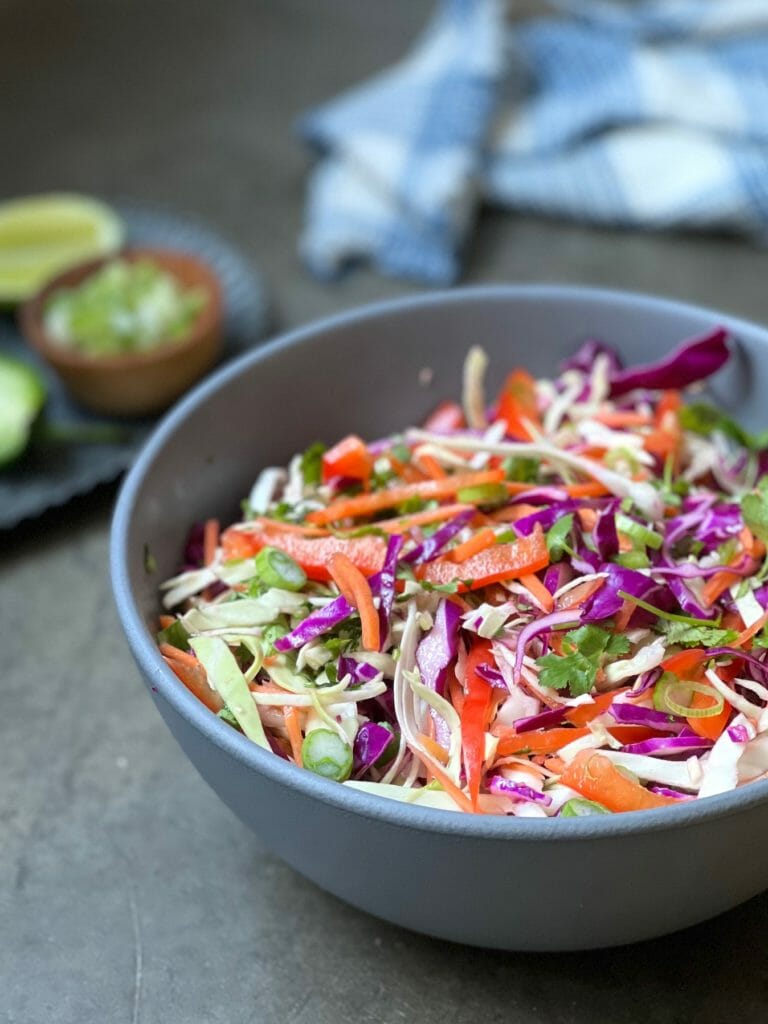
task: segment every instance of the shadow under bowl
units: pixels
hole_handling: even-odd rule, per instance
[[[80,264],[58,275],[19,309],[19,327],[30,345],[55,372],[75,399],[93,412],[121,416],[144,416],[162,411],[187,390],[214,364],[220,350],[222,338],[222,294],[217,276],[203,263],[187,253],[155,248],[130,248],[117,254]],[[176,279],[184,290],[199,289],[207,294],[205,305],[182,337],[169,342],[160,343],[146,351],[106,356],[92,356],[53,342],[46,331],[44,319],[46,302],[58,289],[75,287],[102,267],[117,259],[133,262],[151,261]]]
[[[568,819],[523,819],[435,811],[368,795],[320,778],[262,750],[204,709],[164,664],[154,644],[159,582],[176,571],[191,523],[215,515],[225,524],[238,516],[240,501],[263,466],[281,464],[319,438],[329,443],[352,431],[372,440],[422,420],[440,399],[460,393],[462,360],[470,344],[481,343],[490,356],[488,381],[499,381],[516,364],[546,376],[588,336],[614,344],[628,362],[643,363],[659,356],[687,337],[723,323],[736,339],[734,358],[712,383],[713,398],[750,426],[765,425],[764,396],[768,391],[768,330],[701,308],[637,295],[563,286],[476,287],[395,301],[354,311],[294,331],[223,369],[185,398],[156,429],[124,483],[113,521],[111,560],[114,591],[123,628],[156,706],[195,768],[229,807],[292,867],[344,900],[390,922],[447,940],[511,950],[572,950],[620,944],[661,935],[716,915],[768,888],[768,781],[756,781],[734,792],[655,811]]]

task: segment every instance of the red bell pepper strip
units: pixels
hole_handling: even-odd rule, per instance
[[[521,577],[541,570],[549,564],[549,555],[542,529],[538,525],[531,534],[510,543],[498,544],[484,550],[460,563],[455,563],[449,558],[439,558],[427,563],[421,572],[421,578],[433,584],[446,584],[458,581],[458,591],[474,590],[495,583]]]
[[[322,479],[325,484],[335,477],[342,477],[360,480],[367,484],[371,474],[374,460],[361,438],[355,435],[349,435],[323,454],[322,459]]]
[[[370,535],[354,538],[339,538],[332,536],[311,537],[296,533],[264,527],[258,530],[241,531],[229,528],[222,536],[221,543],[225,559],[252,557],[265,546],[275,547],[290,555],[302,568],[309,579],[326,582],[332,579],[329,567],[330,558],[335,554],[342,553],[366,576],[370,576],[382,570],[386,549],[386,541],[381,537]]]
[[[535,380],[526,370],[519,369],[512,372],[507,378],[499,397],[495,419],[506,421],[508,435],[523,441],[532,440],[532,435],[524,421],[528,421],[535,425],[540,425]]]
[[[471,803],[476,812],[485,757],[485,734],[489,716],[492,687],[477,671],[479,666],[493,661],[490,640],[478,639],[473,644],[468,653],[466,664],[465,698],[461,716],[462,754]]]

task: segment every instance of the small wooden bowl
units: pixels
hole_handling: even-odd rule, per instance
[[[29,343],[54,370],[72,395],[83,405],[96,412],[116,415],[137,416],[160,412],[185,391],[212,366],[220,350],[222,334],[222,296],[218,279],[208,267],[190,255],[170,250],[147,248],[131,248],[111,256],[83,263],[56,276],[20,308],[18,318],[21,330]],[[52,342],[46,332],[44,321],[45,304],[52,293],[63,287],[75,286],[106,264],[118,258],[132,262],[149,260],[174,277],[185,289],[201,288],[208,294],[208,300],[185,335],[172,342],[162,343],[144,352],[99,357],[88,355]]]

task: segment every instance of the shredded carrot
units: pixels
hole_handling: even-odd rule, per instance
[[[160,629],[166,629],[170,627],[175,621],[175,617],[171,615],[164,615],[159,615],[159,623]]]
[[[294,706],[287,705],[283,709],[286,727],[291,745],[291,748],[294,760],[299,767],[303,767],[302,748],[302,744],[303,738],[299,710]]]
[[[597,523],[598,515],[597,511],[588,507],[578,509],[578,515],[582,528],[588,531],[592,531]]]
[[[418,483],[404,485],[348,498],[342,498],[333,502],[325,508],[310,512],[305,518],[314,525],[323,525],[343,519],[371,515],[375,513],[401,504],[413,498],[419,498],[423,500],[439,500],[451,497],[461,490],[491,483],[499,483],[503,481],[504,474],[502,469],[451,474],[440,480],[429,480]]]
[[[520,577],[519,582],[530,592],[533,597],[535,602],[547,613],[551,612],[554,607],[554,597],[534,573]]]
[[[615,813],[655,808],[673,805],[677,802],[674,798],[666,797],[649,791],[620,772],[607,757],[592,750],[587,750],[579,753],[564,769],[561,776],[561,782],[580,793],[584,797],[603,804],[607,809]]]
[[[618,428],[637,427],[648,426],[653,422],[652,418],[646,414],[633,411],[615,411],[603,410],[593,415],[593,419],[612,429]]]
[[[367,650],[378,651],[380,644],[380,624],[377,610],[374,604],[370,586],[366,578],[347,556],[340,552],[331,556],[328,565],[333,580],[347,599],[357,610],[360,617],[362,629],[362,646]]]
[[[429,766],[436,780],[451,797],[458,806],[463,810],[470,813],[483,813],[473,806],[472,802],[463,791],[456,786],[447,774],[435,764]],[[416,756],[420,756],[418,750],[412,751]]]
[[[450,551],[449,556],[454,562],[461,563],[496,543],[496,534],[492,528],[487,527],[478,531],[466,541],[456,546]]]
[[[556,605],[558,610],[565,610],[578,607],[583,604],[604,585],[605,579],[601,577],[593,580],[589,580],[584,583],[577,586],[564,594],[557,600]]]
[[[396,533],[403,532],[413,527],[432,524],[453,518],[457,515],[474,507],[463,503],[454,503],[412,514],[376,521],[376,529],[389,533]],[[344,531],[338,531],[342,536]]]
[[[712,576],[707,582],[702,589],[702,601],[706,606],[710,606],[728,589],[741,579],[740,574],[728,570],[724,570]]]
[[[170,645],[165,645],[174,655],[163,653],[164,660],[168,666],[187,689],[199,700],[214,713],[218,713],[224,706],[223,700],[217,691],[209,685],[206,673],[201,663],[195,658],[190,655],[190,660],[179,660],[176,655],[185,653]]]
[[[615,633],[622,633],[627,629],[629,622],[637,607],[634,603],[625,600],[615,618]]]
[[[220,527],[218,519],[207,519],[204,528],[204,565],[209,565],[213,562],[219,542]]]
[[[750,626],[743,630],[732,644],[735,647],[741,647],[748,643],[768,622],[768,611]]]
[[[199,666],[199,661],[194,655],[182,650],[167,642],[163,642],[158,646],[161,654],[178,662],[193,667]]]
[[[448,763],[449,755],[445,748],[435,740],[425,734],[421,733],[417,737],[425,748],[440,764],[445,765]]]
[[[431,479],[437,480],[444,479],[447,475],[445,470],[435,457],[429,454],[419,454],[416,460],[418,464]]]
[[[450,702],[460,716],[462,715],[465,698],[463,689],[457,679],[455,673],[451,672],[448,677],[447,688]]]
[[[514,522],[526,516],[540,511],[539,507],[520,502],[516,504],[505,507],[491,513],[489,517],[493,522]]]
[[[629,687],[624,687],[594,697],[594,703],[579,705],[567,711],[565,717],[567,721],[576,726],[583,726],[606,711],[618,694],[626,691]]]

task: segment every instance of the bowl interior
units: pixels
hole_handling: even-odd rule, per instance
[[[714,312],[634,295],[551,286],[495,287],[440,293],[364,309],[295,332],[221,370],[179,403],[156,431],[127,480],[118,506],[113,541],[113,569],[122,619],[134,651],[148,675],[154,673],[165,697],[190,716],[192,700],[170,674],[160,676],[152,632],[158,611],[157,584],[176,570],[187,530],[194,521],[217,515],[223,523],[232,521],[258,472],[267,465],[284,465],[291,455],[319,439],[330,443],[353,430],[369,440],[420,421],[441,399],[459,395],[463,359],[470,344],[481,344],[489,354],[489,392],[515,365],[546,376],[588,336],[616,345],[628,363],[649,362],[688,337],[724,323],[736,340],[734,357],[712,383],[711,396],[750,428],[767,426],[763,397],[768,387],[768,331]],[[712,814],[766,796],[768,783],[755,783],[737,793],[703,802]],[[213,722],[222,743],[229,743],[224,724]],[[574,826],[600,830],[594,819],[583,819]],[[618,818],[641,818],[649,824],[659,811]],[[200,708],[199,726],[209,731],[204,709]],[[666,819],[679,818],[678,807],[664,811]],[[343,789],[325,783],[322,792]]]

